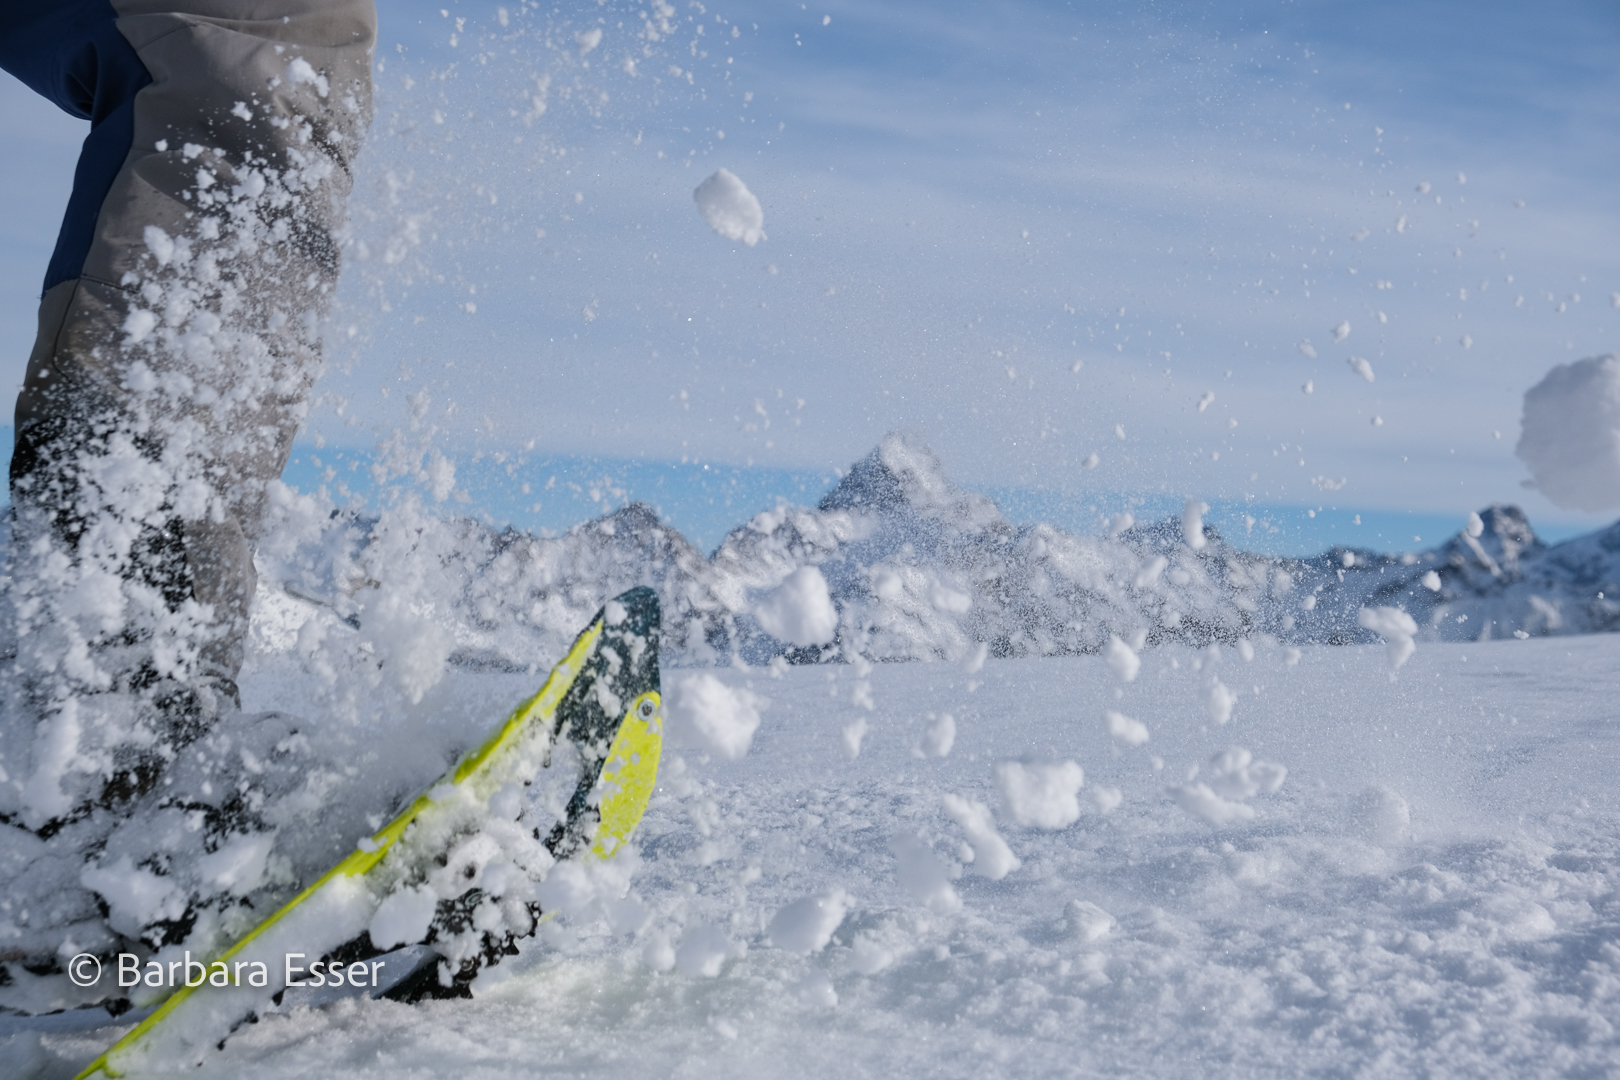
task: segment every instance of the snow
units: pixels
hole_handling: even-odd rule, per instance
[[[1515,451],[1530,469],[1539,490],[1560,507],[1596,512],[1609,511],[1620,505],[1620,355],[1608,354],[1554,366],[1542,380],[1525,392],[1520,437]]]
[[[1207,542],[1204,530],[1202,515],[1210,510],[1207,504],[1197,499],[1187,499],[1182,519],[1183,536],[1188,546],[1196,551],[1204,548]]]
[[[1106,710],[1104,715],[1107,729],[1114,742],[1122,748],[1139,747],[1149,741],[1149,730],[1145,724],[1113,710]]]
[[[799,899],[781,908],[771,920],[766,930],[770,942],[778,948],[802,955],[817,953],[826,947],[851,906],[851,898],[841,889],[835,888],[823,894]]]
[[[763,212],[760,202],[738,177],[722,167],[701,183],[694,192],[694,198],[705,222],[717,233],[728,240],[740,241],[751,247],[766,237],[763,231]]]
[[[1084,779],[1083,769],[1074,761],[1051,762],[1014,760],[999,762],[995,768],[997,785],[1008,813],[1016,824],[1052,830],[1065,828],[1079,819],[1081,813],[1078,795]]]
[[[996,830],[994,819],[987,805],[978,800],[948,793],[940,799],[945,812],[961,829],[968,845],[966,862],[970,863],[972,871],[998,882],[1022,864]]]
[[[1201,649],[1150,647],[1122,706],[1151,718],[1164,773],[1053,702],[1101,709],[1120,685],[1100,656],[987,661],[973,695],[954,665],[890,663],[873,670],[875,712],[825,694],[825,669],[794,665],[777,681],[749,755],[666,773],[637,843],[641,861],[630,887],[647,915],[623,925],[591,911],[556,918],[557,936],[525,942],[508,979],[467,1000],[408,1006],[357,997],[313,1006],[291,999],[230,1037],[205,1074],[282,1080],[340,1060],[345,1075],[386,1080],[405,1074],[507,1078],[542,1071],[620,1077],[758,1074],[761,1061],[792,1062],[795,1075],[833,1077],[857,1071],[990,1078],[1096,1073],[1206,1077],[1372,1073],[1445,1077],[1604,1074],[1615,1060],[1612,987],[1620,984],[1611,868],[1620,857],[1620,805],[1611,782],[1620,758],[1611,705],[1620,638],[1588,637],[1432,644],[1411,658],[1396,684],[1378,646],[1303,646],[1293,668],[1283,647],[1258,642],[1251,677],[1264,688],[1226,728],[1210,728],[1199,704]],[[1123,799],[1109,815],[1087,809],[1064,830],[1009,828],[1002,841],[1022,865],[1000,878],[962,874],[960,826],[942,796],[989,804],[998,797],[994,763],[1055,746]],[[0,1072],[68,1076],[130,1023],[73,1014],[0,1023]],[[839,890],[852,898],[821,950],[806,955],[778,946],[768,928],[785,908]],[[438,693],[479,713],[533,689],[529,676],[452,669]],[[911,757],[919,710],[957,714],[960,745],[944,760]],[[869,715],[871,731],[858,761],[840,751],[843,725]],[[727,667],[707,672],[731,690],[751,690],[766,673]],[[1286,763],[1286,781],[1268,796],[1260,764]]]
[[[669,733],[675,743],[704,748],[727,760],[738,760],[746,754],[761,720],[761,712],[769,703],[767,699],[747,689],[731,687],[707,671],[677,676],[666,682],[664,709]]]
[[[931,713],[927,715],[927,724],[914,752],[916,756],[940,758],[948,755],[955,742],[957,731],[954,717],[949,713],[935,715]]]
[[[1352,371],[1370,383],[1375,382],[1375,374],[1369,361],[1362,357],[1351,356],[1347,362]]]
[[[1406,663],[1416,649],[1414,638],[1418,626],[1411,616],[1397,608],[1386,606],[1374,608],[1364,608],[1358,614],[1358,625],[1385,638],[1388,663],[1392,672]]]
[[[826,580],[818,568],[807,566],[794,571],[755,608],[755,616],[764,630],[778,639],[799,646],[821,645],[832,641],[837,632],[838,614],[830,596]],[[936,602],[936,606],[946,610],[966,610],[964,608]]]
[[[1136,653],[1125,643],[1116,636],[1111,636],[1104,650],[1104,656],[1110,670],[1120,682],[1127,683],[1134,681],[1140,669],[1141,662]]]

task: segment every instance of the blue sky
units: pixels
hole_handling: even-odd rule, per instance
[[[1522,392],[1553,364],[1620,348],[1620,219],[1611,190],[1620,151],[1620,11],[1603,4],[1158,4],[1130,10],[1088,4],[705,4],[675,10],[654,43],[636,5],[565,4],[553,15],[511,4],[503,28],[494,5],[384,4],[378,115],[353,202],[356,236],[308,445],[357,460],[395,429],[456,459],[467,478],[496,456],[535,489],[563,463],[582,476],[606,459],[637,495],[627,460],[673,467],[685,460],[752,477],[739,500],[804,499],[896,426],[921,430],[957,478],[1073,528],[1094,528],[1099,507],[1196,497],[1289,518],[1300,546],[1358,539],[1350,518],[1393,522],[1422,517],[1416,536],[1491,502],[1520,501],[1543,532],[1565,533],[1602,523],[1550,507],[1513,455]],[[14,149],[0,173],[0,337],[15,384],[32,334],[32,307],[82,129],[10,82],[0,89],[0,133]],[[762,199],[767,239],[751,250],[709,233],[692,206],[691,189],[724,165]],[[526,524],[561,525],[590,506],[467,482],[467,501]],[[537,76],[549,76],[546,114],[530,118]],[[596,25],[602,44],[581,57],[574,35]],[[1349,370],[1350,355],[1370,361],[1374,383]]]

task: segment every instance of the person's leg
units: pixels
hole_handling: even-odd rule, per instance
[[[174,784],[181,751],[206,735],[233,697],[255,580],[252,561],[267,486],[282,470],[318,365],[318,323],[330,302],[338,271],[336,232],[368,112],[375,13],[370,0],[195,0],[180,4],[115,0],[112,7],[72,4],[80,20],[56,23],[59,38],[92,40],[97,60],[120,53],[105,24],[109,9],[127,53],[115,63],[65,64],[27,81],[56,99],[76,102],[120,99],[92,129],[41,308],[40,331],[17,404],[9,617],[15,645],[0,728],[0,818],[46,844],[37,867],[61,863],[62,900],[34,913],[21,950],[39,967],[38,951],[83,915],[73,897],[89,886],[122,934],[188,941],[201,907],[225,905],[156,834],[118,823],[139,807],[154,814],[182,796]],[[162,879],[165,903],[144,914],[127,912],[115,847],[129,865]],[[213,832],[254,825],[203,779],[188,793]],[[89,227],[72,219],[99,193]],[[88,851],[98,851],[100,870],[81,872]],[[118,161],[109,180],[102,158]],[[57,49],[70,60],[85,48]]]

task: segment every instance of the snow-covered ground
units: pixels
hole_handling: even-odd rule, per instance
[[[557,920],[472,1001],[404,1005],[360,999],[286,1008],[235,1034],[201,1075],[242,1077],[799,1076],[1268,1075],[1601,1076],[1620,1066],[1620,709],[1620,636],[1423,644],[1393,680],[1381,646],[1322,646],[1259,646],[1249,662],[1237,650],[1147,649],[1137,679],[1121,684],[1102,656],[931,663],[667,671],[666,685],[709,676],[768,699],[748,753],[735,761],[677,749],[642,828],[630,902]],[[1,1022],[0,1073],[69,1076],[124,1029],[72,1016]],[[455,670],[429,699],[461,698],[476,713],[524,692],[531,677]],[[1213,679],[1237,694],[1228,724],[1212,723],[1208,689]],[[1077,794],[1072,770],[1038,768],[1072,760],[1085,772]]]

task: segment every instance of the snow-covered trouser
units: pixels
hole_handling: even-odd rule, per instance
[[[375,13],[371,0],[190,0],[178,11],[170,0],[10,0],[0,12],[0,64],[73,114],[92,120],[67,213],[46,277],[37,337],[18,404],[10,481],[15,511],[12,576],[17,653],[5,726],[58,729],[7,733],[0,809],[36,828],[109,791],[117,797],[148,787],[167,756],[164,743],[186,743],[205,731],[222,703],[233,702],[255,578],[252,555],[267,487],[283,468],[318,365],[317,325],[336,282],[343,203],[369,111]],[[107,693],[142,698],[129,723],[99,715],[94,726],[68,714]]]
[[[372,0],[7,0],[0,8],[0,66],[92,126],[79,161],[67,213],[45,280],[36,341],[16,408],[11,480],[13,519],[4,609],[5,662],[0,684],[0,860],[0,960],[40,970],[60,948],[108,946],[100,915],[144,933],[79,872],[88,856],[110,863],[122,821],[174,787],[184,747],[203,747],[222,714],[233,711],[255,575],[252,560],[267,490],[285,463],[319,365],[318,325],[336,286],[344,201],[370,110],[370,62],[377,24]],[[136,854],[123,864],[162,877],[164,854]],[[183,889],[165,910],[188,908]],[[231,819],[251,832],[244,808]]]

